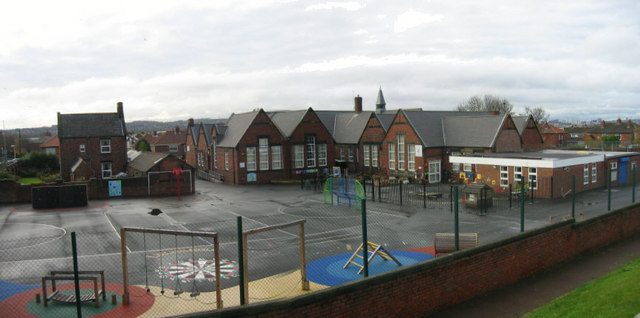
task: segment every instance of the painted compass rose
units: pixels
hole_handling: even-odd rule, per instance
[[[182,282],[203,281],[201,280],[215,281],[215,261],[207,259],[200,258],[195,260],[190,259],[176,264],[170,264],[163,268],[162,267],[156,270],[161,277],[169,278],[172,280],[178,279]],[[220,259],[220,272],[221,278],[227,279],[231,277],[238,277],[238,266],[236,262],[224,259]]]

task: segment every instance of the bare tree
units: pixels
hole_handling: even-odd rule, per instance
[[[550,114],[548,114],[544,108],[540,107],[527,107],[529,106],[525,107],[525,111],[524,115],[528,116],[531,115],[536,122],[541,123],[549,120]]]
[[[512,114],[513,106],[507,99],[492,95],[486,94],[482,97],[477,95],[471,97],[466,101],[458,105],[457,108],[458,111],[495,111],[499,112],[503,114]]]

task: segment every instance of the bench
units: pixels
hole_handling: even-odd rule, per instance
[[[434,233],[434,248],[436,256],[441,254],[455,252],[455,233]],[[459,241],[458,239],[459,250],[468,249],[479,245],[478,233],[459,233]]]
[[[42,277],[43,302],[45,307],[47,307],[50,300],[68,303],[76,303],[76,295],[63,293],[56,289],[56,281],[74,281],[75,279],[73,271],[51,271],[50,275]],[[93,301],[96,308],[100,306],[99,296],[102,295],[103,301],[106,300],[105,287],[104,271],[78,271],[78,279],[80,280],[93,282],[93,293],[89,294],[81,295],[80,301],[83,302]],[[48,295],[47,292],[47,281],[51,281],[52,289],[52,293]],[[101,289],[98,289],[98,279],[100,279]]]

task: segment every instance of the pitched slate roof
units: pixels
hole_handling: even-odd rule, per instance
[[[515,126],[521,136],[523,134],[525,129],[526,129],[529,116],[513,116],[511,117],[515,125]]]
[[[189,129],[193,140],[194,146],[198,147],[199,135],[199,129],[200,125],[191,125],[191,126],[187,128]]]
[[[397,110],[393,110],[395,111],[390,111],[376,112],[375,115],[378,119],[382,126],[385,131],[389,131],[388,130],[392,123],[397,113]]]
[[[420,139],[425,147],[441,147],[445,146],[443,123],[443,119],[446,117],[478,115],[489,115],[489,112],[471,112],[449,111],[436,111],[400,110],[414,129]]]
[[[140,152],[136,157],[129,162],[128,166],[134,169],[142,172],[146,172],[150,170],[155,165],[163,160],[171,154],[167,153],[144,152]]]
[[[375,112],[371,111],[354,112],[356,111],[315,111],[323,124],[332,135],[336,143],[343,144],[356,144],[358,143],[371,116]]]
[[[479,116],[453,116],[443,118],[444,141],[446,146],[453,147],[477,147],[490,148],[494,146],[498,134],[502,126],[508,115],[483,115]]]
[[[308,108],[307,110],[287,111],[280,111],[268,112],[267,114],[285,137],[289,138],[302,120],[302,119],[309,110]]]
[[[218,147],[236,147],[238,143],[242,138],[247,130],[258,114],[262,109],[258,109],[248,113],[232,114],[227,123],[227,128],[223,138],[218,142]]]
[[[215,124],[202,124],[202,129],[203,127],[205,141],[206,145],[210,145],[212,141],[212,131],[215,127]]]
[[[58,134],[60,138],[91,137],[126,137],[126,132],[124,118],[117,113],[101,113],[79,114],[62,114],[58,113]]]

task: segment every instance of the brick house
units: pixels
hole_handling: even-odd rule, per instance
[[[625,122],[618,118],[616,121],[612,122],[601,121],[600,125],[577,127],[579,126],[566,127],[565,129],[572,137],[576,136],[576,138],[580,135],[588,135],[595,140],[600,140],[602,136],[610,136],[608,135],[618,136],[620,140],[620,144],[625,146],[633,143],[635,126],[629,119]]]
[[[73,181],[72,176],[75,170],[85,167],[86,172],[81,175],[99,178],[110,178],[122,172],[126,172],[127,160],[127,150],[126,129],[122,103],[118,102],[116,113],[58,114],[58,135],[60,142],[60,159],[61,177],[66,181]]]
[[[188,120],[188,125],[186,130],[185,145],[186,151],[184,160],[192,167],[197,167],[197,148],[199,139],[200,125],[194,125],[194,121],[192,118]]]
[[[177,125],[173,130],[164,132],[152,141],[150,142],[151,150],[152,152],[163,153],[170,153],[177,157],[181,159],[185,159],[186,147],[186,141],[187,131],[181,131]]]
[[[383,110],[375,112],[370,116],[365,128],[360,137],[358,144],[359,153],[361,153],[363,158],[361,162],[360,171],[370,174],[381,172],[381,162],[382,144],[388,130],[396,115],[397,111],[389,111]]]
[[[543,143],[544,147],[549,148],[556,148],[565,147],[569,139],[569,134],[563,129],[555,126],[547,122],[541,125],[541,131],[543,138],[544,142]]]
[[[50,138],[40,145],[40,147],[45,153],[59,155],[60,149],[60,142],[57,134]]]

